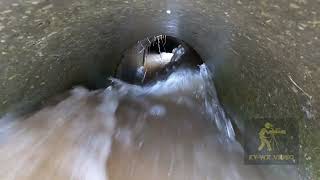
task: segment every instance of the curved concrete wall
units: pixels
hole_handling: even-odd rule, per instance
[[[215,73],[215,79],[219,96],[228,113],[242,130],[245,122],[254,117],[294,117],[301,126],[300,136],[302,151],[308,157],[312,155],[312,160],[305,160],[305,155],[301,156],[303,166],[307,166],[314,173],[319,169],[319,145],[317,128],[319,128],[318,116],[320,84],[319,41],[320,36],[319,29],[319,2],[299,1],[281,1],[215,0],[211,1],[201,0],[130,0],[126,1],[108,0],[58,0],[54,1],[36,0],[25,1],[7,0],[0,0],[0,107],[0,114],[21,107],[30,106],[38,103],[77,84],[85,84],[93,88],[103,87],[106,83],[106,77],[114,74],[122,52],[144,37],[160,34],[164,34],[176,37],[193,46]]]

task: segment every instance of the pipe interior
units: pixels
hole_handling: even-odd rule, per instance
[[[243,133],[246,123],[254,123],[249,120],[256,117],[271,117],[276,118],[293,117],[296,123],[303,127],[299,134],[300,139],[301,151],[313,155],[318,154],[314,147],[318,147],[320,134],[314,129],[320,125],[315,121],[319,115],[318,110],[320,66],[313,51],[319,46],[319,42],[312,40],[317,35],[316,26],[305,28],[308,33],[302,33],[299,29],[299,22],[303,22],[307,15],[301,15],[285,1],[229,1],[217,0],[213,1],[171,0],[162,1],[154,0],[144,1],[140,0],[120,1],[74,0],[38,1],[31,3],[27,1],[5,0],[0,0],[0,28],[1,34],[0,53],[0,114],[21,109],[29,109],[44,102],[49,98],[67,90],[77,85],[83,85],[92,89],[104,88],[109,85],[108,77],[115,76],[123,54],[140,40],[161,34],[176,38],[190,45],[214,73],[214,80],[219,98],[228,115]],[[302,157],[301,168],[320,169],[319,156],[315,156],[311,161],[305,161]],[[304,39],[308,39],[314,43],[311,49],[303,48]],[[312,2],[307,6],[302,8],[313,10],[320,4],[312,6]],[[16,2],[20,6],[11,6]]]

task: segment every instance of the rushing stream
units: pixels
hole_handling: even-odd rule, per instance
[[[111,79],[113,84],[104,90],[89,91],[80,87],[74,88],[67,97],[57,103],[53,103],[34,113],[20,117],[8,114],[0,120],[0,179],[82,179],[139,180],[164,180],[168,179],[181,180],[212,180],[284,179],[267,172],[262,167],[245,165],[243,161],[243,148],[235,139],[235,133],[230,120],[226,116],[218,100],[210,72],[204,64],[195,69],[179,69],[170,74],[167,78],[141,86],[129,84],[117,79]],[[288,174],[288,179],[295,177]]]

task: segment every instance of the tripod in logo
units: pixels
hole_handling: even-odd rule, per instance
[[[286,133],[286,131],[279,128],[274,128],[272,124],[268,122],[264,124],[264,126],[259,132],[260,146],[259,144],[258,150],[261,151],[266,148],[268,152],[269,151],[273,151],[275,147],[276,148],[279,149],[278,144],[278,140],[277,142],[276,136],[281,135],[285,135]]]

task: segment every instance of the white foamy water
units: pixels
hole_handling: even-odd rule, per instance
[[[62,100],[57,104],[49,106],[31,114],[19,117],[8,114],[0,120],[0,179],[42,179],[77,179],[100,180],[104,179],[117,180],[164,180],[168,179],[177,180],[190,180],[215,179],[219,180],[278,179],[294,179],[292,175],[276,176],[256,166],[248,166],[243,164],[243,150],[241,146],[235,139],[235,134],[231,122],[227,117],[218,100],[212,78],[212,74],[204,64],[197,69],[180,69],[174,72],[165,79],[143,86],[128,84],[117,79],[112,79],[113,85],[105,90],[91,91],[78,87],[71,91],[70,96]]]
[[[24,117],[16,117],[8,115],[0,120],[1,124],[0,131],[0,179],[30,179],[34,180],[55,179],[82,179],[103,180],[107,178],[107,174],[105,170],[105,162],[110,152],[110,148],[112,143],[112,137],[115,126],[115,120],[114,113],[117,107],[118,101],[111,90],[89,92],[88,90],[79,87],[71,91],[71,96],[54,106],[47,107],[31,115]]]
[[[209,119],[215,122],[215,125],[219,128],[221,132],[225,134],[233,141],[235,134],[230,120],[226,117],[225,113],[218,100],[216,93],[215,87],[213,83],[212,74],[205,64],[199,65],[199,70],[183,69],[179,69],[173,73],[166,79],[149,85],[143,86],[134,85],[128,84],[117,79],[111,78],[111,79],[119,90],[120,93],[128,94],[136,97],[148,95],[155,97],[167,98],[176,99],[177,97],[181,97],[187,99],[191,97],[194,97],[201,100],[203,104],[196,104],[204,107],[202,107],[207,114]]]

